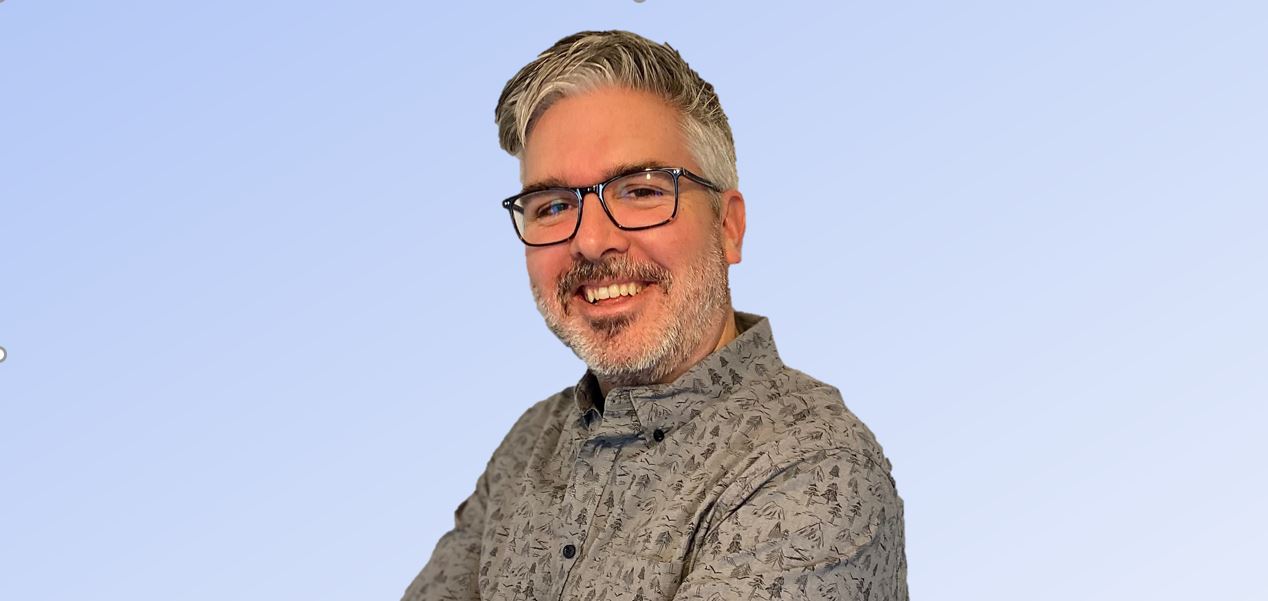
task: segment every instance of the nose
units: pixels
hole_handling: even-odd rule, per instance
[[[623,253],[628,250],[629,242],[628,233],[618,228],[615,223],[611,220],[602,206],[597,194],[591,192],[584,197],[581,219],[578,229],[570,244],[571,251],[574,256],[594,262],[602,260],[608,253]]]

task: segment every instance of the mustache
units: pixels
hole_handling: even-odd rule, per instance
[[[610,279],[615,280],[630,280],[657,283],[667,292],[672,283],[672,277],[668,270],[654,263],[634,261],[625,255],[618,255],[602,261],[578,260],[560,278],[557,292],[561,305],[567,306],[567,302],[579,285],[587,281]]]

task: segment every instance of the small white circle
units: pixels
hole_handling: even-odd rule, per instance
[[[0,362],[4,361],[7,355],[6,350],[2,347],[0,347]]]

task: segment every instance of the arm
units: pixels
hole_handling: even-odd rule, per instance
[[[675,599],[704,601],[742,599],[907,601],[907,596],[902,504],[886,466],[876,465],[845,448],[817,452],[787,465],[776,466],[756,478],[757,488],[747,486],[733,493],[733,501],[721,505],[694,552]]]
[[[478,570],[488,488],[486,478],[487,472],[479,478],[475,491],[455,510],[455,527],[440,538],[429,561],[405,591],[402,601],[478,601],[480,597],[478,586]]]
[[[527,455],[540,433],[542,421],[550,418],[550,402],[556,395],[533,406],[520,417],[496,449],[478,480],[474,492],[455,510],[455,527],[440,538],[429,561],[406,590],[401,601],[478,601],[483,537],[486,525],[486,516],[492,507],[495,514],[498,501],[493,496],[500,495],[507,477],[523,473]]]

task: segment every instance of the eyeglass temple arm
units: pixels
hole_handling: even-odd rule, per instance
[[[711,182],[685,169],[681,169],[680,174],[695,182],[704,186],[716,192],[721,192],[719,187]]]

